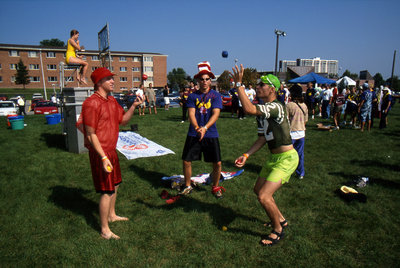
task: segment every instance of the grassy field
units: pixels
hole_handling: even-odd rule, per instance
[[[138,133],[174,151],[175,155],[128,160],[119,154],[124,182],[120,188],[117,204],[117,213],[130,218],[129,222],[111,223],[111,229],[122,238],[117,241],[102,240],[99,234],[98,195],[94,192],[87,154],[75,154],[66,152],[61,124],[47,126],[44,116],[33,115],[25,117],[26,127],[22,130],[7,129],[5,117],[0,118],[0,167],[1,171],[0,198],[1,223],[0,267],[24,267],[28,266],[51,267],[57,266],[114,267],[120,266],[135,267],[219,266],[224,267],[398,267],[400,255],[400,134],[400,104],[397,104],[389,117],[389,127],[383,131],[378,130],[379,119],[374,122],[376,126],[370,133],[347,129],[331,132],[318,131],[315,124],[329,121],[316,119],[308,123],[305,152],[306,177],[301,181],[293,177],[274,197],[289,223],[284,240],[272,248],[261,247],[258,243],[262,235],[270,232],[262,225],[267,219],[252,190],[256,177],[268,153],[266,148],[249,158],[243,174],[221,184],[227,189],[224,200],[216,200],[210,193],[210,186],[205,186],[174,204],[168,205],[159,196],[163,189],[176,193],[161,182],[161,177],[182,174],[180,157],[189,123],[180,124],[181,109],[159,110],[159,115],[134,116],[131,123],[138,124]],[[231,118],[229,113],[222,113],[217,123],[220,135],[224,171],[237,171],[232,162],[256,140],[256,124],[253,116],[241,121]],[[367,203],[345,202],[334,193],[336,189],[359,176],[369,177],[372,183],[359,191],[368,197]],[[211,167],[203,162],[194,162],[193,173],[209,172]],[[227,226],[229,231],[222,231],[221,226]]]

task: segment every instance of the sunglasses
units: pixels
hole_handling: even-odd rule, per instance
[[[211,78],[200,78],[199,81],[207,81],[211,80]]]

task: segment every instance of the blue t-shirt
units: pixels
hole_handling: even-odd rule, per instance
[[[368,110],[372,108],[373,93],[369,90],[365,90],[361,95],[361,101],[364,101],[363,106],[362,105],[361,110]]]
[[[284,89],[279,89],[277,93],[277,100],[279,101],[283,104],[285,104],[286,92]]]
[[[210,90],[208,93],[204,94],[199,90],[198,90],[193,93],[189,95],[186,105],[189,108],[195,108],[195,115],[197,122],[199,126],[205,126],[209,120],[212,115],[212,109],[222,109],[222,99],[220,94],[214,90]],[[208,128],[204,137],[207,138],[215,138],[219,137],[217,129],[215,124]],[[191,123],[190,123],[188,134],[188,136],[196,137],[198,134],[195,130]]]
[[[315,88],[307,88],[306,93],[306,101],[310,103],[314,103],[315,101],[315,96],[316,92]]]

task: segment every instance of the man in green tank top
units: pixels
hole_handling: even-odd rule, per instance
[[[299,161],[297,152],[293,147],[290,132],[289,122],[287,112],[285,105],[278,101],[276,93],[280,86],[280,81],[276,76],[269,74],[261,77],[261,81],[257,87],[257,97],[262,100],[263,104],[253,105],[246,96],[244,87],[242,81],[244,69],[242,64],[239,69],[236,65],[231,75],[235,82],[238,92],[239,98],[243,106],[245,113],[257,116],[258,128],[258,138],[247,152],[236,159],[235,164],[239,167],[243,167],[250,155],[256,152],[260,149],[267,143],[271,153],[268,159],[264,165],[257,179],[254,189],[260,203],[265,210],[271,222],[266,224],[266,226],[272,226],[272,232],[267,236],[261,239],[260,243],[263,245],[271,246],[279,242],[284,237],[284,228],[288,226],[286,219],[281,213],[276,204],[273,195],[283,184],[288,182],[292,173],[296,170]]]

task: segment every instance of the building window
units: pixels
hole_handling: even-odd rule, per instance
[[[148,77],[147,81],[153,82],[153,77]]]
[[[101,67],[91,67],[92,71],[92,72]]]
[[[64,77],[66,83],[67,82],[74,82],[74,77],[72,76],[68,77]]]
[[[28,78],[30,79],[30,82],[40,82],[40,77],[38,76],[34,76],[36,77],[32,77]]]
[[[127,67],[120,67],[120,72],[126,72],[127,71]]]
[[[127,90],[129,88],[125,87],[120,87],[121,92],[123,90]]]
[[[14,83],[16,79],[15,76],[12,76],[11,78],[11,82]]]
[[[140,72],[140,68],[138,67],[132,67],[132,71],[135,72]]]
[[[91,56],[91,60],[94,61],[99,61],[99,56],[95,55],[96,56]]]
[[[10,64],[10,69],[13,70],[17,70],[17,64]]]
[[[140,57],[134,56],[133,59],[134,62],[140,62]]]
[[[126,62],[127,61],[125,56],[120,56],[119,59],[120,62]]]
[[[147,56],[145,58],[144,56],[144,61],[147,62],[153,62],[153,57]]]
[[[47,58],[55,58],[56,57],[56,53],[54,52],[47,52],[46,56],[47,54]]]
[[[10,50],[12,51],[9,51],[9,56],[14,57],[18,57],[19,55],[19,51],[14,50]]]
[[[39,64],[29,64],[29,69],[32,70],[39,70]]]
[[[57,70],[57,65],[53,64],[48,64],[47,67],[48,70]]]
[[[36,51],[28,51],[28,57],[29,57],[33,58],[38,57],[38,52]]]
[[[127,77],[120,77],[120,82],[127,82]]]
[[[149,66],[145,66],[144,69],[145,72],[153,72],[153,67]]]
[[[138,77],[133,77],[133,82],[140,82],[140,78]]]
[[[0,62],[0,71],[2,68],[2,64]]]
[[[49,76],[48,78],[48,82],[57,82],[57,77],[55,76]]]
[[[0,78],[0,83],[3,82],[2,77],[1,75]]]

